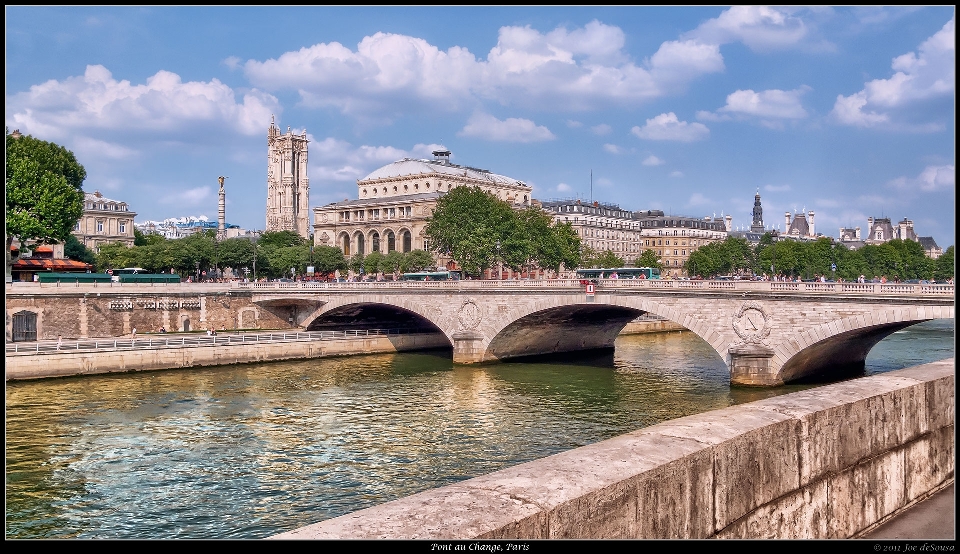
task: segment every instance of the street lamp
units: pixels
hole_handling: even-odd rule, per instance
[[[196,260],[195,265],[196,272],[195,279],[198,283],[199,281],[199,270],[200,262]]]
[[[501,244],[499,240],[496,243],[497,254],[498,268],[498,280],[502,280],[502,265],[503,265],[500,253],[501,249]]]
[[[257,279],[256,274],[257,245],[257,231],[255,228],[253,231],[253,280],[255,283]]]

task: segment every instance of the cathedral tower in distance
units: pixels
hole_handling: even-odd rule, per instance
[[[307,171],[308,153],[308,142],[305,129],[299,136],[293,134],[288,126],[287,133],[281,134],[272,117],[267,136],[268,150],[266,221],[266,231],[293,231],[306,238],[310,236],[309,213],[309,180]]]

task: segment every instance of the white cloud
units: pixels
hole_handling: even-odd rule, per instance
[[[619,154],[623,152],[622,148],[614,144],[607,143],[603,145],[604,150],[613,154]]]
[[[900,177],[889,182],[888,185],[898,189],[911,190],[919,190],[925,192],[933,192],[955,188],[955,165],[928,166],[917,176],[913,178],[904,177]]]
[[[557,193],[558,192],[570,192],[574,189],[565,183],[559,183],[556,188]]]
[[[470,119],[467,124],[458,134],[459,136],[478,137],[486,140],[510,142],[535,142],[551,140],[557,138],[545,126],[538,126],[531,120],[516,118],[509,118],[502,121],[491,115],[482,113],[476,113]]]
[[[310,144],[310,174],[311,180],[320,182],[327,181],[352,182],[362,178],[378,167],[409,156],[407,151],[389,146],[375,146],[363,145],[356,147],[348,142],[330,137],[320,140],[314,138],[308,133]],[[427,145],[418,144],[414,147],[414,151],[422,151]]]
[[[791,190],[791,185],[765,185],[764,190],[771,192],[786,192]]]
[[[807,36],[808,30],[803,20],[791,14],[787,9],[765,6],[734,6],[725,11],[719,16],[703,23],[694,30],[687,33],[683,37],[691,37],[703,42],[713,44],[725,44],[733,42],[741,42],[754,51],[761,51],[789,47],[795,45]]]
[[[591,127],[592,132],[597,135],[604,135],[609,134],[612,130],[612,126],[605,124],[600,124],[595,126]]]
[[[684,177],[684,173],[678,170],[677,170],[670,173],[669,176],[673,178],[680,178]]]
[[[88,159],[100,157],[115,160],[127,159],[140,155],[137,151],[121,144],[99,140],[82,136],[78,136],[72,142],[72,150],[82,159]]]
[[[568,127],[573,128],[577,128],[582,127],[583,124],[581,122],[573,120],[567,120],[566,123]]]
[[[231,56],[224,59],[222,63],[226,66],[232,70],[234,70],[242,68],[242,59],[235,56]]]
[[[641,164],[648,166],[654,166],[663,165],[665,162],[653,155],[650,156],[643,160]]]
[[[245,93],[239,103],[234,90],[216,79],[206,82],[183,82],[177,74],[160,70],[143,84],[135,85],[126,80],[117,81],[103,65],[88,65],[83,76],[68,77],[62,81],[50,80],[8,98],[6,124],[23,132],[62,141],[75,134],[86,134],[94,130],[126,134],[133,133],[165,135],[179,134],[217,126],[247,136],[261,134],[271,115],[280,111],[278,99],[255,89]]]
[[[836,121],[842,124],[866,127],[892,123],[892,112],[929,99],[948,96],[955,91],[955,22],[952,18],[936,33],[921,44],[918,53],[912,52],[894,58],[891,65],[895,72],[889,79],[877,79],[867,82],[863,90],[848,96],[838,95],[832,114]],[[909,127],[920,132],[942,129],[941,125],[927,125]]]
[[[542,109],[573,110],[592,108],[598,103],[630,103],[658,97],[682,88],[701,75],[724,70],[720,47],[691,40],[663,42],[657,51],[640,65],[630,60],[624,49],[626,37],[620,28],[595,21],[571,30],[563,27],[544,33],[530,27],[505,26],[499,29],[497,43],[482,60],[465,48],[454,46],[444,51],[420,38],[380,32],[363,38],[354,50],[336,42],[316,44],[263,61],[249,59],[244,65],[245,74],[255,85],[268,90],[296,90],[307,107],[333,106],[345,113],[361,116],[407,113],[411,108],[459,110],[487,99],[503,105],[522,105]]]
[[[691,196],[687,204],[689,206],[699,206],[713,203],[713,201],[700,193],[695,193],[691,195]]]
[[[659,115],[652,119],[647,119],[644,127],[635,126],[630,130],[633,134],[642,139],[651,140],[668,140],[686,142],[691,142],[705,139],[709,134],[709,129],[701,123],[680,122],[674,112]]]
[[[791,91],[786,91],[774,89],[757,92],[750,90],[738,90],[728,95],[726,105],[717,111],[721,112],[765,118],[794,119],[805,118],[807,114],[800,101],[800,97],[811,88],[806,85]]]

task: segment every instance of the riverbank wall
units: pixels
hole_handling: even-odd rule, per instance
[[[627,324],[619,334],[625,335],[656,333],[687,330],[684,326],[669,320],[663,319],[661,320],[633,321]]]
[[[108,373],[146,371],[317,358],[323,357],[422,350],[437,348],[449,348],[449,340],[441,333],[422,333],[418,334],[399,334],[330,340],[316,340],[234,343],[224,343],[213,345],[160,347],[86,352],[64,352],[8,356],[5,360],[5,376],[7,381]]]
[[[955,481],[955,367],[952,359],[852,380],[669,421],[607,440],[273,536],[279,539],[380,539],[721,538],[838,539],[859,537]]]

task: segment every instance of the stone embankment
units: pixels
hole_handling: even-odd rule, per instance
[[[680,538],[803,538],[828,539],[860,537],[954,481],[955,465],[955,394],[954,359],[829,385],[669,421],[604,441],[277,535],[281,539],[398,538],[409,539]]]
[[[268,340],[252,342],[229,342],[226,336],[219,343],[182,346],[121,348],[88,352],[79,350],[46,351],[35,354],[6,355],[5,375],[7,381],[80,375],[161,370],[325,357],[420,350],[449,347],[449,341],[442,333],[415,333],[346,337],[333,340]]]

